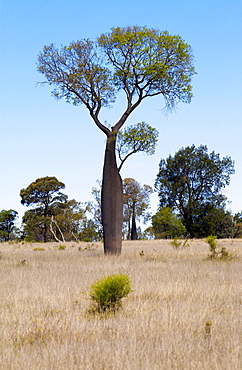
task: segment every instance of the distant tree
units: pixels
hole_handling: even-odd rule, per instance
[[[238,212],[240,213],[235,214],[233,218],[234,224],[234,238],[242,238],[242,212]]]
[[[151,215],[147,211],[150,205],[149,200],[150,195],[153,191],[152,187],[145,185],[141,186],[139,182],[134,179],[130,178],[125,178],[123,182],[124,194],[124,224],[126,225],[127,235],[127,239],[137,240],[138,236],[136,224],[136,220],[142,217],[145,223]]]
[[[51,216],[50,229],[56,241],[69,241],[76,240],[76,241],[80,239],[80,234],[86,226],[87,223],[86,210],[81,203],[73,199],[71,200],[67,200],[63,202],[56,205]]]
[[[176,152],[174,158],[170,155],[166,160],[162,159],[159,165],[159,170],[155,184],[155,188],[158,192],[160,200],[160,207],[168,206],[179,213],[190,237],[195,237],[199,217],[199,222],[204,222],[207,215],[206,210],[224,209],[226,198],[221,194],[222,190],[230,181],[230,175],[234,173],[234,164],[230,157],[225,157],[221,160],[218,154],[213,153],[208,154],[208,150],[206,146],[202,145],[197,148],[193,145],[190,147],[183,148]]]
[[[234,221],[237,225],[237,223],[242,223],[242,212],[238,212],[240,213],[236,213],[234,216]]]
[[[94,221],[93,219],[86,219],[85,223],[84,221],[84,226],[79,234],[79,240],[90,241],[98,241],[102,240],[102,234],[100,234],[100,230],[97,225]]]
[[[50,177],[46,176],[48,177],[39,178],[30,184],[27,188],[20,191],[21,203],[26,206],[34,206],[34,208],[26,213],[23,219],[24,224],[28,221],[28,224],[34,222],[35,224],[38,223],[38,227],[39,231],[43,236],[43,241],[47,243],[48,237],[48,227],[50,224],[51,217],[55,215],[56,208],[60,207],[60,204],[66,202],[68,197],[59,190],[66,188],[65,185],[54,177]]]
[[[1,242],[10,240],[15,228],[15,221],[17,217],[18,214],[19,213],[11,209],[9,210],[2,210],[0,213],[0,240]]]
[[[204,205],[197,209],[197,213],[194,217],[194,221],[193,228],[194,237],[201,238],[207,237],[210,235],[215,235],[219,238],[230,238],[234,236],[234,227],[233,216],[229,211],[225,209],[225,204],[221,204],[217,206],[211,202]]]
[[[63,46],[59,51],[53,44],[44,47],[43,52],[38,55],[38,69],[46,78],[45,82],[55,87],[53,94],[57,99],[64,98],[75,105],[84,104],[98,128],[105,134],[107,138],[103,171],[101,199],[102,221],[104,240],[104,253],[120,254],[122,246],[123,198],[122,181],[116,161],[116,143],[117,133],[125,123],[131,114],[141,103],[146,98],[159,95],[163,96],[166,108],[172,110],[178,102],[190,102],[192,95],[191,79],[194,73],[193,58],[190,46],[183,41],[180,36],[171,36],[167,31],[163,32],[145,27],[133,27],[117,27],[112,29],[110,33],[102,34],[95,43],[87,39],[71,43],[68,47]],[[124,93],[126,98],[126,106],[114,125],[110,128],[106,126],[100,121],[99,115],[102,107],[109,107],[114,103],[117,94],[121,89]],[[106,68],[109,63],[110,69]]]
[[[101,183],[98,179],[97,182],[99,186],[98,188],[94,187],[92,189],[92,193],[94,200],[95,201],[89,201],[85,202],[87,211],[91,213],[93,217],[92,223],[92,227],[94,227],[95,231],[99,237],[98,238],[100,241],[103,237],[102,226],[101,207]]]
[[[59,204],[52,208],[52,212],[46,217],[37,209],[32,209],[25,212],[22,222],[23,226],[23,234],[24,238],[30,241],[44,241],[45,224],[47,226],[47,240],[49,241],[54,240],[58,242],[76,241],[89,238],[91,240],[98,240],[97,231],[91,220],[88,220],[86,216],[86,208],[78,201],[71,199]]]
[[[234,232],[233,237],[236,238],[242,238],[242,223],[236,223],[234,226]]]
[[[43,242],[44,240],[44,233],[46,233],[46,239],[50,240],[52,236],[50,232],[49,231],[50,217],[46,218],[41,214],[38,211],[38,209],[30,209],[25,212],[22,218],[22,239],[23,239],[30,242]],[[47,230],[45,230],[45,225],[47,225]]]
[[[179,237],[187,235],[186,234],[186,229],[182,222],[173,214],[171,209],[168,207],[164,207],[159,210],[156,214],[152,216],[152,228],[154,235],[156,239],[163,239]]]

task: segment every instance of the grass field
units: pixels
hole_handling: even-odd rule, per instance
[[[155,240],[150,241],[124,242],[122,256],[104,256],[101,243],[65,243],[66,250],[58,250],[58,243],[36,244],[0,244],[0,276],[1,280],[0,309],[0,369],[7,370],[79,369],[102,370],[120,369],[131,370],[208,369],[225,370],[242,369],[242,240],[220,240],[219,245],[224,247],[236,257],[225,261],[212,261],[206,260],[210,248],[203,240],[193,240],[188,247],[181,250],[174,250],[168,241]],[[103,318],[86,314],[89,306],[88,289],[95,280],[105,276],[119,273],[126,274],[131,278],[133,292],[123,300],[123,308],[114,315]],[[34,248],[45,248],[34,252]]]

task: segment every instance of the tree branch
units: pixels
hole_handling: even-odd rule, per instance
[[[62,242],[65,242],[65,239],[63,234],[59,226],[54,218],[53,214],[52,216],[50,226],[50,230],[57,242],[61,242],[56,235],[56,234],[53,229],[52,224],[53,223],[55,224],[60,233],[62,238]]]

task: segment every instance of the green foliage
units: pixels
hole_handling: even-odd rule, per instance
[[[228,252],[225,247],[219,248],[217,246],[217,236],[211,236],[213,235],[209,236],[204,240],[209,244],[210,248],[210,254],[208,255],[208,259],[213,260],[223,260],[232,259],[233,257],[233,255]]]
[[[234,228],[233,232],[234,230],[233,237],[236,238],[242,238],[242,212],[235,214],[233,219],[234,223]]]
[[[98,183],[99,187],[97,188],[93,187],[92,190],[92,194],[95,201],[89,201],[85,203],[86,205],[86,210],[92,214],[93,218],[93,219],[89,221],[86,227],[86,232],[84,236],[83,236],[81,240],[83,240],[87,238],[92,239],[89,241],[99,241],[103,239],[103,230],[101,212],[101,183],[98,179],[96,182]]]
[[[182,249],[186,247],[189,247],[190,246],[188,242],[188,239],[183,240],[183,241],[178,239],[178,237],[174,237],[174,238],[170,243],[174,249],[179,250],[177,249]]]
[[[61,189],[65,188],[65,185],[54,177],[50,177],[46,176],[48,177],[39,178],[30,184],[27,188],[20,191],[21,200],[21,204],[27,206],[36,205],[36,207],[41,208],[43,214],[47,217],[50,208],[66,200],[67,196],[60,192],[60,188]]]
[[[170,155],[166,160],[162,159],[159,166],[159,172],[156,179],[155,188],[158,192],[161,207],[167,206],[178,211],[187,230],[191,237],[203,237],[208,235],[215,226],[222,223],[221,214],[220,210],[224,210],[226,198],[222,194],[221,190],[227,185],[229,185],[230,175],[234,173],[234,164],[230,157],[225,157],[221,160],[218,154],[213,153],[208,154],[208,150],[206,146],[202,145],[197,148],[193,145],[190,147],[183,148],[176,152],[174,158]]]
[[[234,232],[233,237],[236,238],[242,238],[242,222],[240,223],[236,223],[234,226]]]
[[[212,253],[215,252],[217,244],[217,236],[209,235],[211,236],[209,236],[204,240],[209,244],[210,248],[210,249]]]
[[[172,210],[168,207],[164,207],[159,210],[156,214],[152,216],[152,228],[156,239],[169,238],[177,238],[186,235],[186,229],[182,222],[172,213]]]
[[[192,64],[193,58],[190,46],[184,42],[180,36],[171,36],[167,31],[161,32],[155,29],[149,29],[145,27],[132,26],[134,27],[120,27],[112,28],[111,33],[103,34],[99,37],[98,42],[107,57],[108,62],[112,64],[114,68],[114,80],[116,85],[119,89],[123,89],[128,93],[133,91],[139,96],[141,92],[144,97],[149,96],[153,96],[163,92],[168,107],[172,108],[177,100],[187,102],[189,102],[192,96],[191,89],[191,76],[195,73]]]
[[[22,189],[20,193],[22,199],[21,203],[27,206],[32,206],[33,208],[25,212],[23,219],[23,235],[26,240],[35,241],[39,242],[44,241],[44,242],[54,240],[58,242],[63,242],[81,239],[84,236],[89,236],[90,232],[90,226],[85,214],[86,209],[83,209],[81,203],[73,199],[68,201],[68,195],[66,195],[59,191],[66,186],[54,177],[45,177],[38,179],[29,185],[26,189]]]
[[[65,250],[66,248],[66,246],[64,245],[59,245],[58,250]]]
[[[10,241],[13,236],[14,238],[14,232],[15,228],[14,224],[18,214],[19,213],[11,209],[9,210],[2,210],[0,213],[0,242],[6,241]]]
[[[236,224],[238,223],[242,223],[242,212],[240,212],[234,215],[234,220]]]
[[[114,312],[120,308],[122,304],[121,303],[121,299],[127,296],[131,291],[131,283],[129,279],[126,275],[117,275],[115,274],[101,279],[96,281],[90,288],[90,296],[93,302],[94,306],[92,306],[93,312],[103,313],[104,312],[110,312],[110,311]]]
[[[65,188],[65,185],[54,177],[50,177],[46,176],[48,177],[39,178],[30,184],[27,188],[20,191],[21,203],[26,206],[34,206],[23,219],[24,223],[29,222],[28,227],[32,229],[34,224],[38,226],[39,231],[42,235],[42,241],[47,242],[49,238],[48,232],[48,227],[50,223],[50,217],[55,214],[55,210],[59,207],[61,203],[66,201],[68,197],[59,190]],[[33,236],[32,232],[30,236]]]
[[[155,152],[155,150],[158,139],[159,134],[157,130],[146,123],[142,122],[135,125],[136,126],[130,126],[123,130],[125,131],[119,131],[117,135],[117,140],[116,149],[120,160],[119,171],[126,160],[129,156],[135,153],[142,152],[146,153],[148,155],[153,155]]]
[[[173,108],[177,101],[190,102],[192,95],[191,79],[194,73],[193,58],[191,47],[183,41],[180,36],[172,36],[167,31],[163,32],[145,27],[135,27],[112,28],[111,33],[102,34],[95,43],[87,38],[73,43],[68,46],[62,46],[59,51],[53,44],[44,47],[43,51],[38,56],[38,71],[46,76],[46,83],[55,86],[53,94],[57,99],[64,98],[75,105],[84,104],[93,116],[97,117],[101,107],[110,106],[115,100],[117,91],[123,89],[131,102],[133,97],[137,96],[137,106],[144,98],[160,94],[164,95],[167,108]],[[100,128],[106,132],[108,129],[96,122]],[[106,56],[106,61],[102,56]],[[109,70],[106,65],[110,66]]]
[[[32,250],[35,251],[45,251],[45,248],[37,247],[36,247]]]

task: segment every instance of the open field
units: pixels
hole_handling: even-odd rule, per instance
[[[150,241],[124,242],[122,256],[104,256],[100,243],[65,243],[66,250],[58,250],[59,245],[55,243],[39,244],[0,244],[0,277],[1,281],[0,308],[0,368],[4,370],[82,369],[99,370],[123,369],[128,370],[210,369],[227,370],[242,369],[242,240],[219,240],[219,246],[225,246],[229,252],[235,254],[236,258],[225,261],[212,261],[206,260],[210,247],[202,240],[193,240],[187,248],[178,251],[173,249],[168,241],[155,240]],[[86,314],[89,303],[87,289],[97,279],[115,273],[127,274],[131,278],[133,292],[123,302],[123,309],[108,318],[91,317]],[[36,248],[45,248],[44,252],[32,249]]]

